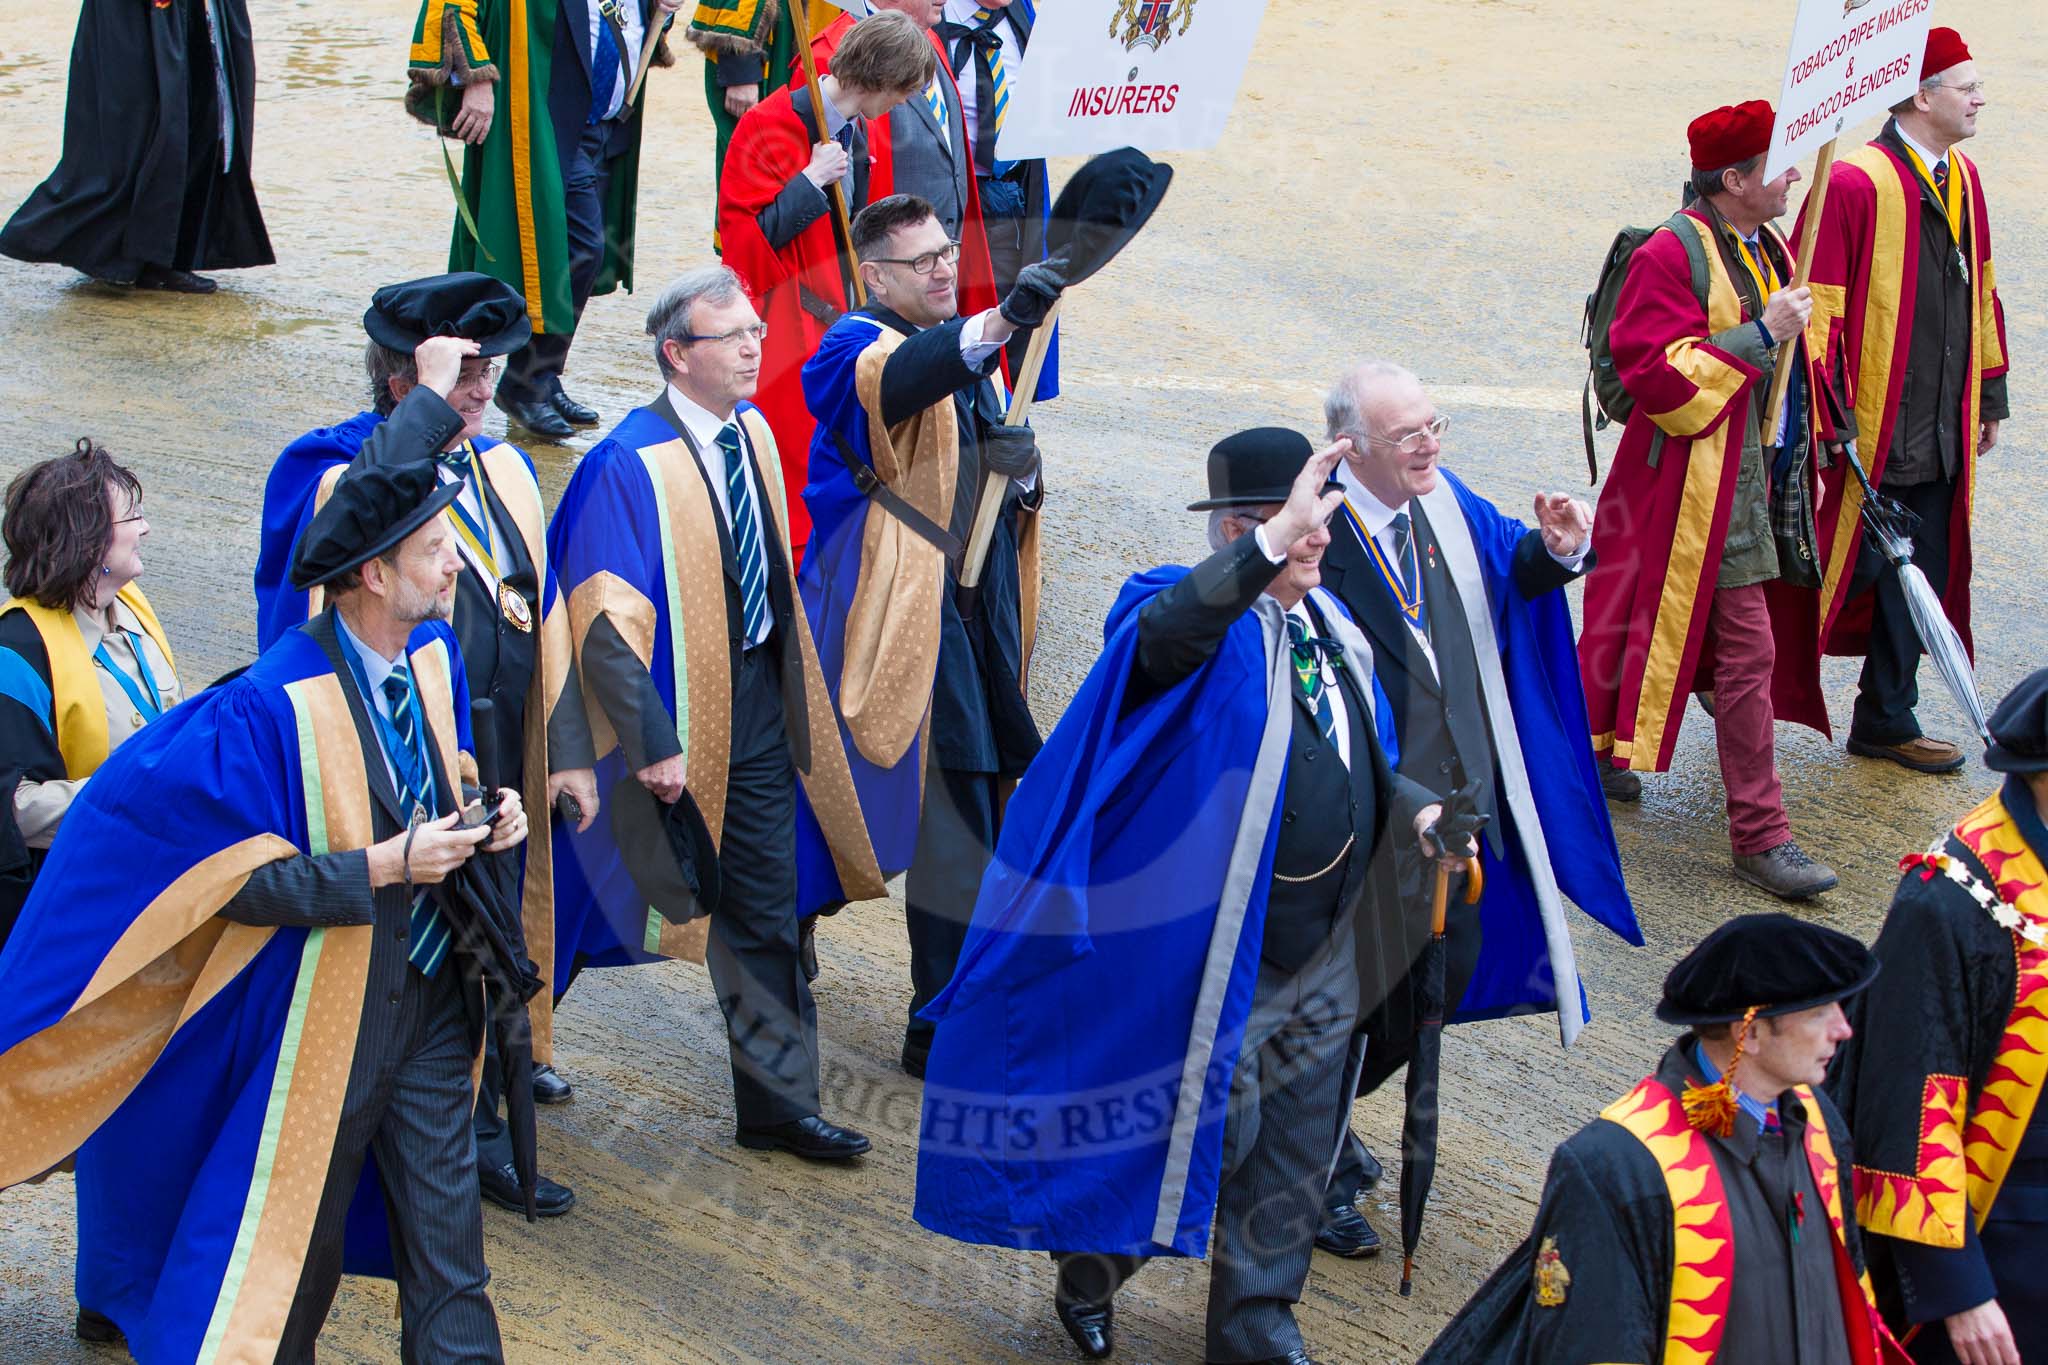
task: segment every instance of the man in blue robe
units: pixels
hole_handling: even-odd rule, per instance
[[[938,1026],[924,1090],[915,1216],[924,1227],[965,1241],[1053,1252],[1060,1265],[1054,1305],[1065,1330],[1089,1359],[1113,1350],[1112,1294],[1147,1255],[1201,1256],[1216,1225],[1206,1338],[1210,1361],[1306,1361],[1292,1309],[1306,1279],[1323,1188],[1343,1130],[1368,918],[1381,914],[1394,890],[1396,847],[1425,838],[1441,809],[1424,789],[1388,769],[1379,735],[1371,649],[1337,601],[1316,587],[1337,492],[1326,491],[1342,442],[1315,456],[1300,434],[1266,427],[1227,438],[1209,456],[1212,557],[1192,570],[1157,569],[1130,579],[1109,617],[1105,651],[1014,795],[955,975],[926,1011]]]
[[[678,956],[705,963],[727,1024],[739,1144],[837,1161],[866,1153],[869,1139],[820,1116],[818,1026],[803,953],[805,915],[883,892],[807,624],[795,601],[787,503],[773,433],[750,398],[759,382],[764,326],[732,269],[718,263],[687,271],[661,293],[647,315],[663,386],[582,459],[549,527],[549,549],[563,572],[583,694],[589,698],[607,812],[585,830],[556,832],[560,987],[578,966],[611,967]],[[679,817],[702,831],[689,853],[695,886],[668,897],[679,863],[667,850]]]
[[[910,1075],[923,1075],[932,1026],[920,1013],[951,976],[999,826],[1002,783],[1023,773],[1042,742],[1024,693],[1038,600],[1039,455],[1029,426],[1006,426],[994,384],[1003,345],[1043,322],[1063,287],[1060,268],[1044,261],[1027,265],[1001,306],[958,317],[958,246],[921,198],[897,194],[868,205],[852,222],[852,240],[870,302],[835,322],[802,372],[806,402],[816,419],[805,496],[813,527],[798,581],[877,858],[886,875],[907,870],[904,894],[913,990],[901,1061]],[[957,576],[985,481],[1001,481],[1005,494],[978,588],[964,593]]]
[[[1464,903],[1465,873],[1452,873],[1445,940],[1445,1017],[1454,1023],[1556,1009],[1564,1044],[1571,1045],[1586,1018],[1562,895],[1631,944],[1642,944],[1592,757],[1565,587],[1590,568],[1591,509],[1565,495],[1538,495],[1534,529],[1506,516],[1439,465],[1448,424],[1414,374],[1394,364],[1368,360],[1353,366],[1336,382],[1324,403],[1327,435],[1350,444],[1336,475],[1345,492],[1324,564],[1324,582],[1373,642],[1375,675],[1390,704],[1400,771],[1441,797],[1464,789],[1487,819],[1481,857],[1483,895],[1475,906]],[[1421,1015],[1414,967],[1431,937],[1431,879],[1415,876],[1402,886],[1403,915],[1392,921],[1363,1010],[1362,1098],[1407,1066]],[[1318,1246],[1343,1256],[1370,1255],[1380,1244],[1355,1202],[1379,1177],[1378,1163],[1354,1136],[1334,1174]],[[1426,1078],[1409,1072],[1410,1106],[1437,1103]]]
[[[459,493],[446,515],[463,563],[452,616],[472,697],[491,700],[490,726],[477,752],[496,757],[495,778],[518,789],[535,818],[548,823],[565,793],[586,825],[599,808],[590,737],[571,662],[567,618],[544,542],[545,516],[533,466],[524,451],[481,434],[499,357],[522,346],[531,331],[523,299],[490,275],[456,272],[378,289],[364,317],[372,410],[293,440],[274,465],[265,487],[262,539],[255,576],[260,647],[266,647],[320,609],[322,593],[295,588],[286,573],[304,531],[345,469],[431,459]],[[484,1197],[506,1210],[524,1210],[493,1066],[486,1066],[475,1115]],[[545,822],[524,853],[522,897],[527,942],[544,977],[552,974],[555,927],[550,843]],[[555,1105],[572,1099],[571,1085],[553,1068],[553,999],[544,993],[529,1005],[535,1041],[535,1099]],[[561,1216],[575,1204],[571,1189],[543,1177],[536,1202],[541,1216]]]
[[[40,1175],[76,1152],[81,1335],[124,1335],[138,1360],[309,1360],[345,1266],[397,1275],[406,1360],[495,1361],[503,1357],[489,1299],[470,1117],[488,970],[470,922],[433,890],[479,851],[509,851],[526,837],[519,795],[502,788],[495,825],[463,823],[471,741],[462,660],[447,619],[461,566],[441,514],[453,495],[424,460],[346,478],[307,533],[293,571],[299,586],[324,585],[333,606],[282,638],[239,677],[183,703],[113,754],[72,807],[0,961],[0,1188]]]

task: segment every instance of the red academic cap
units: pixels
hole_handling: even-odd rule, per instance
[[[1959,64],[1972,60],[1971,53],[1955,28],[1937,27],[1930,30],[1919,79],[1924,81]]]
[[[1716,109],[1693,120],[1687,129],[1693,167],[1697,170],[1708,171],[1730,167],[1766,152],[1771,141],[1775,118],[1773,107],[1768,101],[1759,99]]]

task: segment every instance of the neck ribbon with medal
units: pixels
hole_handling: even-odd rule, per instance
[[[533,630],[533,613],[523,594],[500,577],[495,549],[495,536],[477,454],[469,441],[462,443],[460,455],[442,455],[442,462],[459,481],[475,491],[480,518],[472,516],[460,496],[448,506],[448,515],[464,559],[483,578],[507,623],[524,634]]]
[[[1346,517],[1406,621],[1415,630],[1426,633],[1426,621],[1421,592],[1421,579],[1416,538],[1411,520],[1407,555],[1415,568],[1416,594],[1411,600],[1406,588],[1400,567],[1391,561],[1375,537],[1368,533],[1355,509],[1347,497],[1342,507]]]

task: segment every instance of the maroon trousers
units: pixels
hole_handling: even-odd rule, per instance
[[[1712,598],[1701,660],[1713,683],[1717,751],[1726,793],[1732,850],[1738,856],[1761,853],[1791,838],[1775,763],[1774,718],[1771,693],[1775,648],[1763,584],[1736,588],[1717,588]]]

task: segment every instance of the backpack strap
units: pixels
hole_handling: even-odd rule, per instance
[[[1698,233],[1684,210],[1671,215],[1662,226],[1679,240],[1687,258],[1692,289],[1703,310],[1707,307],[1710,288],[1710,267]],[[1645,459],[1652,469],[1658,468],[1667,438],[1662,428],[1655,428]]]

